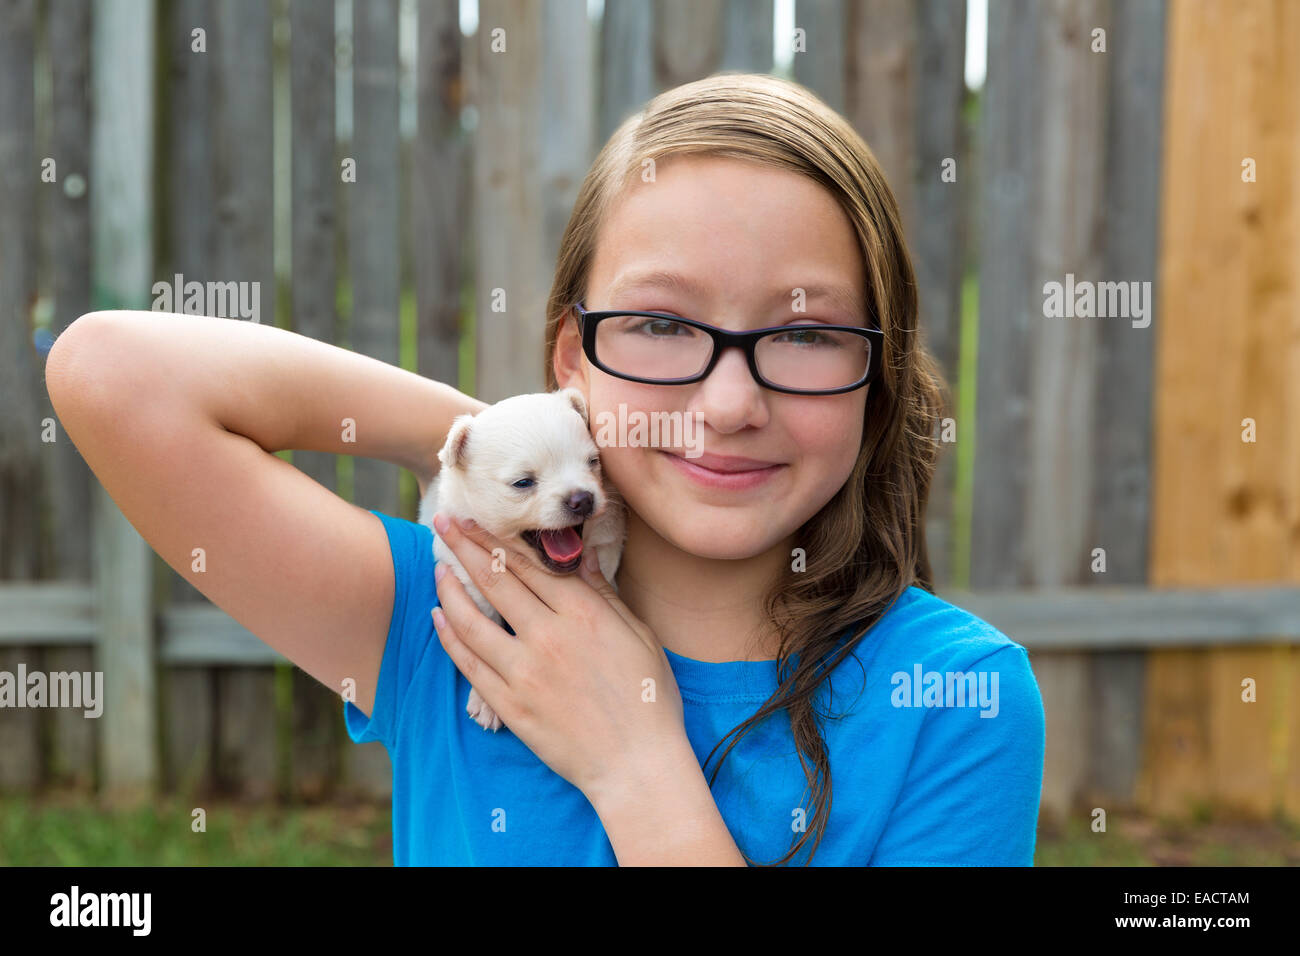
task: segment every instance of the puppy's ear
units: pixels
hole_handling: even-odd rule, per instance
[[[438,453],[438,457],[443,466],[453,468],[463,467],[467,456],[467,445],[473,418],[472,414],[461,414],[454,419],[444,446]]]
[[[561,390],[561,394],[564,395],[576,411],[582,416],[584,423],[589,424],[587,403],[581,391],[576,388],[571,387]]]

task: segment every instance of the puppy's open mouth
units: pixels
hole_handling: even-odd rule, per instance
[[[562,574],[570,573],[577,570],[582,559],[583,548],[582,533],[585,522],[570,527],[559,529],[541,529],[521,532],[521,537],[534,548],[543,564],[553,573]]]

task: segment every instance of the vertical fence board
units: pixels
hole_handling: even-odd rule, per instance
[[[476,133],[474,176],[474,209],[476,236],[476,398],[491,403],[513,394],[544,390],[541,363],[545,309],[554,266],[543,259],[543,200],[537,158],[540,142],[541,107],[542,6],[518,0],[485,0],[480,6],[477,51],[478,126]]]
[[[657,90],[665,90],[706,76],[715,71],[723,53],[724,0],[654,0],[654,60]]]
[[[92,28],[93,109],[90,194],[92,207],[94,308],[148,308],[153,256],[154,80],[152,68],[155,24],[152,5],[143,7],[128,0],[113,0],[95,5]],[[143,799],[157,782],[154,646],[150,549],[102,488],[96,483],[93,529],[96,586],[101,625],[96,668],[104,672],[105,708],[100,727],[105,787],[112,796],[125,800]]]
[[[796,29],[803,31],[805,49],[793,53],[792,72],[795,80],[814,92],[837,112],[844,113],[846,104],[846,55],[847,17],[844,0],[799,0],[795,7]]]
[[[898,202],[906,234],[911,235],[915,218],[913,191],[915,152],[915,73],[917,18],[916,8],[910,0],[860,0],[849,7],[846,65],[846,116],[864,138],[883,169]]]
[[[163,208],[159,280],[172,284],[179,273],[183,282],[234,279],[214,272],[214,256],[218,218],[215,204],[215,88],[221,77],[216,71],[218,37],[211,0],[181,0],[160,7],[159,31],[163,39],[159,49],[168,82],[161,92],[159,107],[163,112],[166,158],[158,167]],[[167,786],[208,793],[214,782],[215,699],[215,672],[207,668],[160,669],[164,773]],[[159,558],[154,561],[167,585],[170,602],[180,604],[207,601],[198,589]],[[195,51],[197,29],[202,31],[204,52]],[[172,304],[175,312],[186,312],[184,301]]]
[[[417,80],[417,121],[409,194],[412,206],[411,237],[417,317],[417,373],[459,388],[459,356],[461,289],[469,214],[467,171],[468,139],[461,129],[461,115],[466,93],[462,76],[461,41],[457,4],[444,0],[421,0],[418,10]]]
[[[1036,56],[1038,3],[1010,0],[990,6],[988,28],[988,69],[983,95],[980,138],[981,167],[985,174],[980,232],[980,287],[976,425],[978,438],[974,454],[971,585],[976,588],[1010,588],[1030,579],[1022,504],[1029,492],[1029,436],[1032,409],[1028,401],[1031,334],[1042,310],[1032,293],[1031,258],[1024,252],[1033,248],[1035,170],[1040,160],[1036,121],[1039,83]]]
[[[35,0],[13,0],[0,8],[0,161],[0,407],[5,411],[0,417],[0,579],[33,579],[39,576],[41,457],[38,373],[31,332],[31,311],[37,289],[36,262],[30,251],[36,248],[36,184],[39,174],[35,144]],[[39,710],[0,710],[0,788],[34,789],[42,778]],[[42,652],[36,647],[12,646],[0,650],[0,669],[15,672],[19,663],[34,671],[43,668]]]
[[[335,10],[333,4],[293,0],[290,7],[291,161],[291,260],[292,328],[296,332],[333,345],[338,337],[336,246],[336,184],[340,178],[336,144],[335,111]],[[292,674],[292,734],[290,739],[291,795],[311,799],[322,797],[336,777],[343,733],[339,697],[296,667]],[[297,449],[292,456],[294,466],[328,489],[337,493],[337,455]]]
[[[1154,585],[1204,586],[1228,582],[1297,580],[1300,562],[1300,445],[1294,424],[1299,412],[1300,312],[1295,274],[1300,197],[1289,174],[1269,174],[1297,166],[1296,90],[1300,85],[1300,13],[1291,4],[1246,3],[1175,4],[1170,9],[1161,254],[1162,326],[1157,345],[1160,382],[1156,389],[1155,468],[1151,578]],[[1168,651],[1149,660],[1148,694],[1191,682],[1204,689],[1196,716],[1210,742],[1192,771],[1204,782],[1184,793],[1160,772],[1177,758],[1175,719],[1163,710],[1148,707],[1146,797],[1149,808],[1185,815],[1193,797],[1238,809],[1274,804],[1275,785],[1263,786],[1270,798],[1260,803],[1259,753],[1242,735],[1265,733],[1281,756],[1297,731],[1294,723],[1278,726],[1264,718],[1277,713],[1278,675],[1260,681],[1259,703],[1241,702],[1239,680],[1271,659],[1265,651],[1215,650],[1203,653]],[[1255,441],[1243,440],[1248,418],[1256,427]],[[1255,183],[1244,176],[1247,159],[1256,165]],[[1210,82],[1209,77],[1231,77],[1231,82]]]
[[[47,9],[51,80],[51,153],[58,167],[58,184],[50,188],[47,218],[51,245],[48,255],[54,300],[52,332],[57,335],[78,316],[90,310],[90,217],[84,186],[88,179],[91,109],[89,84],[91,11],[89,0],[51,0]],[[85,531],[85,516],[91,513],[91,475],[79,453],[65,437],[59,435],[54,443],[45,445],[48,513],[56,579],[91,583],[91,542]],[[95,786],[95,720],[86,718],[81,710],[55,709],[49,713],[48,779],[52,784],[85,790]],[[46,648],[43,661],[50,672],[94,672],[94,655],[91,648]],[[42,416],[56,420],[46,392],[41,388]]]
[[[353,133],[349,152],[356,162],[356,182],[347,185],[348,223],[348,260],[353,293],[350,329],[352,349],[396,366],[399,362],[400,228],[398,218],[399,161],[398,10],[396,0],[358,3],[352,5],[352,45]],[[359,458],[354,460],[355,481],[353,499],[359,506],[397,515],[399,469],[389,463]],[[391,763],[381,744],[346,746],[343,757],[350,786],[369,795],[382,796],[391,790]]]
[[[561,238],[571,214],[581,181],[593,158],[595,102],[592,86],[594,56],[585,0],[552,0],[545,4],[542,23],[541,106],[545,120],[540,129],[539,157],[542,207],[542,264],[548,275],[554,273]],[[544,378],[545,370],[540,351],[536,363],[538,375]],[[544,322],[544,311],[532,317],[537,324]]]
[[[1104,194],[1104,278],[1113,281],[1149,281],[1154,295],[1159,222],[1161,125],[1151,120],[1162,115],[1165,12],[1164,0],[1114,4],[1106,58],[1110,62],[1108,126],[1105,145],[1106,187]],[[1147,581],[1152,392],[1156,322],[1144,329],[1120,320],[1101,321],[1097,330],[1098,385],[1095,393],[1093,491],[1088,548],[1105,548],[1106,573],[1084,577],[1100,585],[1141,585]],[[1145,652],[1099,652],[1092,654],[1093,717],[1089,778],[1093,803],[1119,807],[1133,806],[1141,760]]]
[[[215,668],[193,666],[189,667],[168,667],[164,669],[161,709],[166,716],[164,748],[165,785],[169,791],[183,797],[204,797],[214,792],[214,780],[216,727],[215,721],[217,684]]]
[[[603,145],[622,122],[631,114],[641,109],[656,92],[652,54],[656,5],[638,0],[606,0],[601,25],[597,95],[599,99],[599,117],[597,129],[597,145]]]
[[[399,365],[400,260],[398,211],[399,173],[398,64],[398,8],[396,0],[372,0],[353,4],[353,134],[350,153],[356,162],[356,182],[349,184],[349,263],[352,288],[351,346],[355,351],[394,365]],[[399,468],[384,461],[356,458],[354,502],[363,507],[397,514]],[[357,428],[367,428],[369,423],[357,421]]]
[[[51,264],[55,310],[51,330],[56,335],[91,306],[90,209],[84,186],[89,180],[91,107],[89,86],[91,10],[89,0],[51,0],[49,11],[53,111],[51,148],[58,165],[59,183],[54,189],[50,215],[55,254]],[[63,435],[46,451],[50,474],[51,527],[56,574],[60,579],[90,582],[90,543],[85,531],[85,515],[90,514],[91,475],[80,455]],[[46,394],[41,390],[47,415],[54,417]]]
[[[772,72],[774,65],[774,0],[726,0],[723,17],[723,46],[722,59],[718,69],[723,71]]]
[[[210,278],[215,281],[258,282],[260,321],[274,325],[275,291],[273,268],[272,67],[270,6],[258,0],[214,3],[212,28],[207,39],[215,73],[211,91],[213,108],[214,208],[218,213]],[[216,778],[228,789],[248,797],[271,793],[274,785],[276,710],[271,672],[247,668],[222,668],[217,675],[217,719]]]
[[[908,235],[919,292],[919,322],[924,342],[936,358],[948,383],[947,408],[940,417],[955,417],[959,360],[964,225],[964,193],[973,188],[974,179],[961,161],[964,148],[962,109],[965,88],[964,71],[966,18],[964,5],[940,0],[925,0],[917,10],[916,86],[913,202],[917,216]],[[927,513],[928,552],[936,587],[952,585],[952,534],[956,455],[955,446],[943,443],[931,487]],[[946,158],[957,163],[957,182],[944,182],[941,176]],[[958,438],[974,436],[974,422],[957,423]]]

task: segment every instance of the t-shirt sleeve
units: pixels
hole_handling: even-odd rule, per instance
[[[1040,692],[1023,646],[1011,644],[989,653],[964,669],[988,672],[988,688],[992,688],[992,674],[997,673],[996,712],[992,717],[993,707],[964,706],[927,708],[905,782],[869,863],[878,866],[1032,866],[1045,751],[1045,718]]]
[[[368,716],[352,702],[344,701],[344,720],[349,737],[357,743],[379,740],[391,751],[398,720],[414,675],[431,644],[437,643],[430,611],[438,603],[434,582],[433,533],[426,526],[372,511],[383,524],[389,539],[394,575],[394,599],[390,625],[385,644],[372,712]]]

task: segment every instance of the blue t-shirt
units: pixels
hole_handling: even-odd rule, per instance
[[[821,722],[832,774],[833,801],[827,828],[811,862],[816,865],[1032,865],[1045,750],[1045,723],[1041,697],[1025,649],[979,618],[917,587],[908,588],[818,690],[816,710],[844,717]],[[486,732],[464,712],[470,688],[435,634],[430,612],[438,603],[434,582],[433,533],[424,526],[374,511],[389,536],[395,575],[394,605],[371,716],[345,701],[345,725],[353,742],[382,741],[391,758],[394,857],[396,865],[618,865],[599,818],[582,792],[553,771],[506,728]],[[738,846],[757,862],[776,862],[811,825],[814,807],[784,709],[752,727],[731,751],[711,787],[716,804]],[[683,699],[685,729],[701,765],[718,742],[760,707],[777,687],[775,661],[700,662],[665,650]],[[814,837],[810,835],[792,864],[805,863]],[[727,743],[708,762],[708,781]]]

